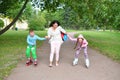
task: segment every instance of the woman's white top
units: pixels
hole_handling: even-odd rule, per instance
[[[52,27],[51,26],[48,30],[48,37],[50,38],[49,43],[53,42],[54,41],[58,42],[56,41],[58,41],[62,43],[63,41],[61,37],[61,32],[66,33],[66,31],[60,26],[58,26],[54,31]]]

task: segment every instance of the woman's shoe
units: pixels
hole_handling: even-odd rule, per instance
[[[49,66],[50,67],[54,66],[50,63]]]
[[[60,65],[59,64],[57,60],[56,62],[56,66]]]

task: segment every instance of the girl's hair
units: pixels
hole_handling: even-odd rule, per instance
[[[80,38],[77,38],[77,41],[74,48],[75,50],[77,46],[79,42],[79,40]],[[85,39],[81,38],[82,40],[83,41]],[[82,44],[82,42],[80,45],[81,48]]]
[[[55,20],[51,22],[49,26],[50,27],[54,26],[52,25],[56,23],[57,23],[59,27],[60,23],[60,22],[56,20]]]

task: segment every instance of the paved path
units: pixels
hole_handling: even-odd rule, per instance
[[[39,63],[37,67],[32,66],[34,65],[29,66],[25,66],[25,61],[23,61],[17,65],[17,67],[12,71],[11,75],[7,78],[4,80],[120,80],[120,64],[117,63],[108,58],[103,55],[99,54],[99,52],[94,50],[90,48],[88,48],[88,52],[90,60],[90,67],[88,70],[85,66],[84,61],[83,51],[79,58],[79,64],[76,66],[72,66],[72,61],[74,56],[75,50],[73,49],[74,45],[71,41],[64,42],[64,44],[62,46],[60,53],[60,63],[58,67],[54,66],[52,68],[48,67],[49,62],[49,56],[50,48],[47,40],[43,44],[43,46],[41,48],[37,49],[38,57],[38,59]]]

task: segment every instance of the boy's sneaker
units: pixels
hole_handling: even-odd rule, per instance
[[[86,67],[89,68],[90,64],[89,59],[87,59],[85,60],[86,64]]]
[[[73,66],[77,65],[78,63],[78,58],[75,58],[73,62]]]
[[[36,62],[35,60],[34,65],[37,66],[37,61]]]
[[[30,65],[30,61],[27,61],[26,64],[28,67]]]
[[[32,64],[33,62],[31,59],[30,60],[26,62],[27,67],[28,66]]]
[[[33,62],[30,58],[30,64],[34,63]]]

